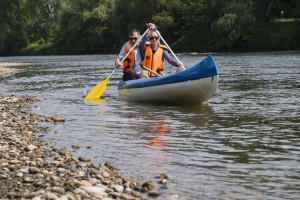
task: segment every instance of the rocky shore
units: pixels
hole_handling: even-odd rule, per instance
[[[0,195],[0,199],[72,199],[76,200],[85,199],[145,199],[159,196],[160,192],[156,184],[151,182],[143,181],[139,181],[129,178],[122,177],[121,173],[108,163],[103,165],[91,163],[89,158],[77,157],[64,148],[56,148],[54,144],[46,142],[43,138],[52,125],[56,123],[64,123],[65,119],[59,116],[47,117],[37,115],[29,110],[34,106],[38,107],[39,100],[35,97],[24,95],[26,96],[4,95],[0,94]],[[163,175],[161,182],[166,181],[167,177]]]

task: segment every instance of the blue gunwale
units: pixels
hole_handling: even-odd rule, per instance
[[[194,66],[190,68],[177,73],[172,74],[164,76],[145,79],[140,79],[125,81],[121,81],[119,85],[118,89],[131,88],[137,88],[154,86],[168,84],[182,82],[191,80],[195,80],[203,78],[210,77],[216,75],[218,75],[218,72],[217,67],[211,55],[209,55],[209,56],[199,63]]]

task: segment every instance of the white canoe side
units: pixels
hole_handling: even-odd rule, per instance
[[[160,85],[144,87],[136,88],[119,88],[119,93],[121,97],[128,101],[137,101],[157,103],[163,103],[186,104],[195,104],[207,101],[207,100],[211,99],[215,92],[218,84],[219,75],[212,76],[198,79]]]

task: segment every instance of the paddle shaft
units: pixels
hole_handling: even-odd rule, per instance
[[[133,49],[134,51],[134,49],[137,45],[147,33],[149,29],[146,29],[146,30],[143,34],[133,46],[130,50],[121,61],[121,63],[124,62],[124,61],[132,51]],[[109,78],[112,76],[117,69],[116,67],[109,76]]]
[[[163,76],[161,75],[146,67],[141,65],[142,68],[149,71],[150,72],[156,75],[157,76]]]
[[[180,61],[172,50],[168,45],[161,35],[157,29],[155,29],[155,30],[158,35],[162,40],[167,47],[178,62],[180,62]],[[183,68],[185,71],[185,67],[183,66],[180,67]]]

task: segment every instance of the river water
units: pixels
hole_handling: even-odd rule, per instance
[[[109,81],[102,99],[94,102],[82,99],[83,95],[108,76],[113,71],[115,55],[55,56],[18,57],[3,57],[3,61],[29,62],[33,65],[19,67],[22,71],[12,76],[0,79],[0,93],[9,94],[25,94],[36,95],[41,98],[41,109],[33,109],[34,112],[47,116],[60,115],[67,119],[67,123],[55,125],[46,137],[50,141],[56,141],[58,147],[67,147],[77,155],[91,158],[94,163],[104,163],[109,161],[127,176],[157,182],[159,174],[164,173],[170,176],[166,186],[157,185],[163,194],[157,199],[175,198],[178,194],[178,199],[297,199],[300,195],[300,128],[300,52],[270,52],[268,53],[222,54],[212,54],[218,67],[220,75],[219,85],[215,95],[209,103],[193,106],[154,105],[142,103],[127,102],[119,98],[117,86],[122,74],[119,69]],[[203,54],[183,54],[178,56],[188,69],[208,56]],[[167,64],[165,68],[169,74],[176,69]],[[71,145],[81,146],[79,150],[72,150]]]

